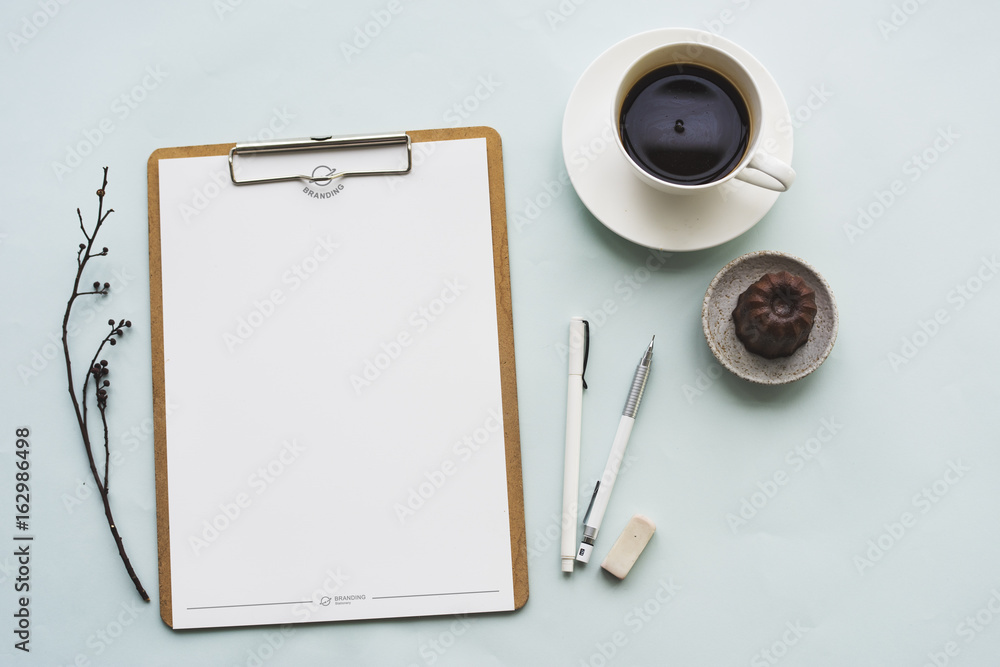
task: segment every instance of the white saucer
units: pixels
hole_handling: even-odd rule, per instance
[[[730,240],[750,229],[765,215],[775,202],[779,193],[732,179],[728,184],[704,193],[688,195],[672,195],[658,191],[642,183],[633,173],[615,144],[615,130],[610,121],[612,100],[618,79],[624,70],[645,51],[670,42],[696,41],[714,46],[730,54],[742,63],[758,82],[764,106],[762,146],[775,147],[771,154],[790,165],[792,154],[792,129],[787,105],[774,79],[761,64],[743,49],[729,41],[707,32],[691,29],[671,28],[651,31],[632,36],[611,47],[596,59],[582,75],[570,96],[564,116],[562,138],[564,158],[571,181],[581,199],[594,216],[615,233],[643,246],[671,251],[690,251],[712,247]]]

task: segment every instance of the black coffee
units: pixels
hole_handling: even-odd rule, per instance
[[[742,160],[749,140],[750,122],[747,106],[737,89],[724,76],[704,67],[688,64],[677,64],[659,68],[641,78],[630,90],[623,101],[619,124],[622,141],[629,155],[646,171],[663,180],[678,184],[696,185],[714,182],[727,174]]]

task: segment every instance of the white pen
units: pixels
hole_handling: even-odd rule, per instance
[[[652,358],[654,336],[638,364],[603,475],[597,484],[584,520],[584,531],[576,559],[583,563],[589,562],[594,543],[601,525],[617,476],[619,472],[645,386]]]
[[[582,391],[586,388],[585,373],[589,350],[589,323],[581,318],[575,317],[570,320],[569,336],[567,412],[563,490],[562,537],[561,544],[561,563],[563,572],[573,572],[576,541],[576,530],[578,506],[578,496],[582,409]]]

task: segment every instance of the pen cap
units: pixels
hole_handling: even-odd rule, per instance
[[[585,368],[587,355],[589,344],[589,325],[587,321],[581,318],[575,317],[570,320],[569,343],[569,353],[568,357],[569,365],[569,374],[574,375],[583,375]]]
[[[581,543],[579,547],[577,555],[576,560],[582,563],[589,563],[590,558],[593,550],[593,545],[591,544]]]

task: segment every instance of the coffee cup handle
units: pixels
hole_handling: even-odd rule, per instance
[[[778,192],[784,192],[791,186],[796,176],[795,171],[788,165],[762,151],[758,151],[743,170],[736,174],[735,178],[754,185]]]

